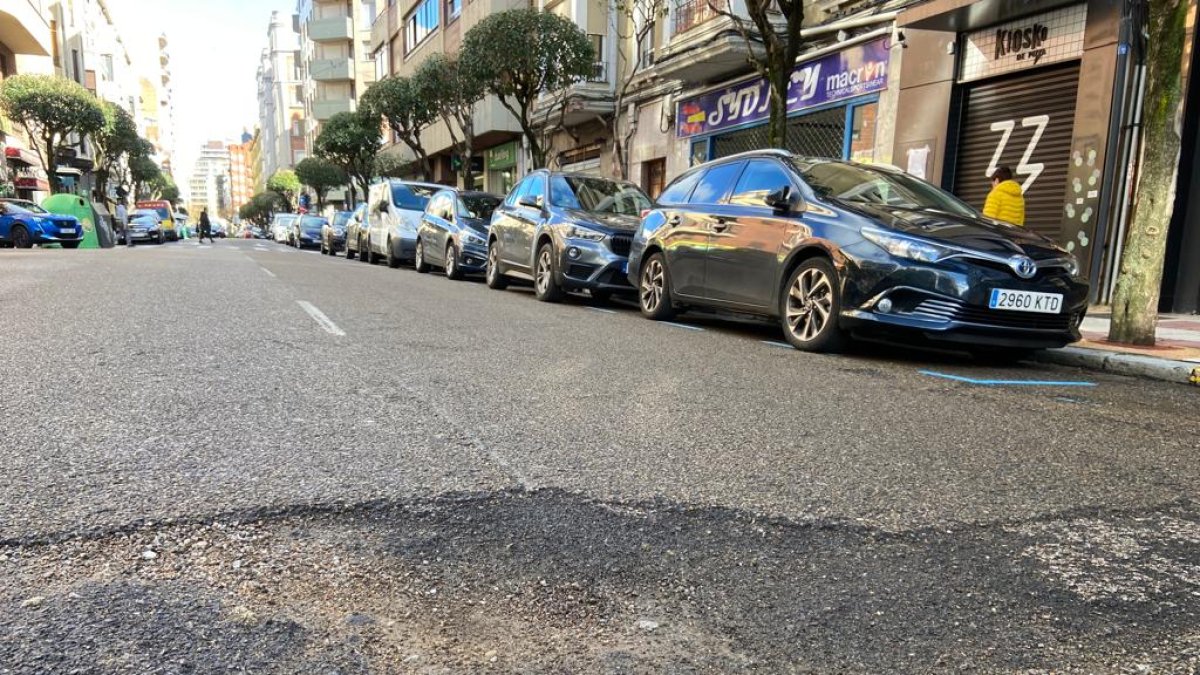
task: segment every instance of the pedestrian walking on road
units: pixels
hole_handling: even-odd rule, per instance
[[[115,212],[116,221],[125,239],[125,244],[129,247],[135,246],[130,232],[127,208],[123,199],[117,202]]]
[[[211,233],[211,222],[208,215],[207,209],[203,209],[200,216],[199,223],[199,243],[203,245],[203,241],[206,235],[211,243],[215,243]]]
[[[1025,223],[1025,202],[1021,185],[1014,180],[1011,169],[1006,166],[999,166],[992,175],[992,188],[986,199],[983,211],[984,216],[1023,227]]]

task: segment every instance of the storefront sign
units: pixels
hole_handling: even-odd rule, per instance
[[[792,113],[834,102],[876,92],[886,88],[890,49],[890,38],[883,38],[797,65],[791,74],[787,100],[788,113]],[[707,134],[723,129],[766,120],[769,115],[769,86],[765,79],[754,79],[733,84],[680,102],[677,109],[677,136],[681,138]]]
[[[489,150],[487,154],[487,165],[489,170],[496,170],[509,168],[515,166],[517,153],[517,143],[514,141],[496,147]]]
[[[1082,56],[1087,15],[1087,5],[1081,4],[1010,22],[964,35],[963,42],[960,81],[966,82],[1043,65],[1075,59]]]

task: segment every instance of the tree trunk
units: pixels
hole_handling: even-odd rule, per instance
[[[474,189],[474,175],[472,167],[474,138],[473,127],[473,120],[470,116],[461,121],[461,128],[463,132],[463,149],[462,153],[463,161],[462,178],[465,189],[469,190]]]
[[[787,149],[788,120],[787,101],[787,94],[792,69],[792,65],[787,63],[785,59],[773,59],[781,62],[772,64],[770,71],[771,77],[768,94],[769,100],[768,143],[771,148]]]
[[[1120,266],[1120,272],[1113,301],[1109,340],[1140,345],[1154,345],[1167,232],[1172,215],[1181,145],[1180,131],[1182,96],[1182,71],[1187,5],[1186,0],[1157,0],[1149,4],[1150,8],[1145,105],[1144,149],[1135,208]]]
[[[61,183],[56,172],[57,163],[56,156],[57,149],[54,138],[54,134],[50,133],[43,140],[46,150],[47,155],[44,159],[48,182],[49,182],[51,194],[58,194],[61,189]]]

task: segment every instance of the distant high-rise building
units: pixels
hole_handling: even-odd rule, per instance
[[[244,133],[241,138],[242,143],[228,145],[229,161],[229,187],[231,202],[231,211],[236,214],[239,208],[249,202],[253,194],[254,187],[253,180],[253,170],[251,161],[253,137],[248,133]]]
[[[297,11],[300,36],[301,72],[303,79],[303,96],[305,117],[307,121],[305,137],[306,150],[310,155],[322,124],[337,113],[357,110],[357,100],[376,79],[375,64],[370,50],[372,25],[376,17],[376,2],[372,0],[348,2],[344,0],[298,0]]]
[[[236,212],[231,193],[231,157],[229,149],[223,141],[210,141],[204,145],[194,168],[189,184],[189,211],[195,219],[203,209],[207,208],[211,216],[221,216],[229,219]]]
[[[257,77],[261,140],[262,174],[267,178],[280,169],[293,167],[306,156],[304,141],[305,136],[304,104],[298,32],[279,13],[273,11],[267,33],[267,45],[262,52]]]

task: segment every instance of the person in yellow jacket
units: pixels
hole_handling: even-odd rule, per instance
[[[1013,174],[1007,166],[1001,166],[996,169],[991,178],[992,188],[986,199],[983,211],[983,216],[1024,227],[1025,222],[1025,202],[1021,185],[1013,180]]]

